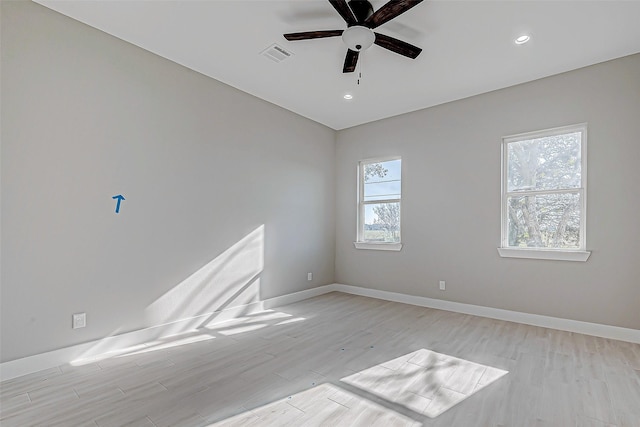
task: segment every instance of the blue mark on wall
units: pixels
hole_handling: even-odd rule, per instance
[[[126,199],[120,194],[112,197],[113,199],[117,199],[117,202],[115,212],[116,214],[119,213],[121,201]]]

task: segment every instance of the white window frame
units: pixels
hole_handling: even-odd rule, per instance
[[[524,133],[503,137],[502,141],[501,206],[501,244],[498,250],[500,257],[572,261],[587,261],[591,253],[586,250],[587,179],[587,123],[559,127],[538,131]],[[516,195],[551,194],[556,193],[579,193],[581,202],[580,211],[580,245],[577,249],[543,248],[516,248],[508,246],[508,210],[507,201],[509,196]],[[576,189],[538,190],[508,192],[508,160],[507,147],[509,143],[575,132],[581,132],[581,186]]]
[[[364,166],[367,164],[384,162],[398,160],[402,160],[401,156],[391,156],[387,157],[373,158],[361,160],[358,164],[358,194],[357,201],[358,205],[357,210],[357,241],[353,243],[356,249],[384,250],[389,251],[400,251],[402,247],[402,207],[401,198],[385,199],[380,199],[373,201],[364,201]],[[368,204],[378,204],[381,203],[400,203],[400,231],[399,229],[400,242],[395,243],[381,242],[370,242],[364,241],[364,228],[365,206]],[[403,167],[401,162],[401,193],[402,195]]]

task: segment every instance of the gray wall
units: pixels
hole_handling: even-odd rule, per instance
[[[640,329],[640,256],[638,251],[640,202],[640,54],[555,76],[338,132],[337,148],[336,249],[336,280],[340,283],[517,311]],[[496,250],[500,242],[500,154],[502,136],[588,121],[588,176],[587,245],[592,254],[587,263],[500,258]],[[356,166],[359,159],[400,154],[403,158],[402,252],[355,250],[352,244],[356,235]],[[438,280],[446,280],[447,291],[438,291]]]
[[[6,361],[96,339],[313,287],[334,281],[334,193],[335,131],[262,101],[32,3],[2,1],[2,190],[1,361]],[[88,327],[71,330],[71,313],[87,311]],[[112,196],[119,194],[125,197],[118,215]],[[314,280],[308,283],[306,272],[314,272]]]

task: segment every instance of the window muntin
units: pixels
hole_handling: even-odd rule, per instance
[[[583,251],[585,247],[586,181],[586,125],[577,125],[503,138],[502,248],[545,249],[567,251]]]
[[[401,173],[401,158],[387,158],[381,159],[361,161],[359,165],[359,204],[358,227],[358,242],[375,243],[400,243]]]

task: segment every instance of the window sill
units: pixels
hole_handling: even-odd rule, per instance
[[[554,260],[571,261],[586,262],[592,252],[588,251],[568,251],[556,250],[534,249],[502,248],[498,248],[498,251],[501,257],[516,258],[538,259],[545,260]]]
[[[356,249],[372,250],[395,251],[400,251],[402,247],[402,243],[379,243],[357,242],[353,242]]]

